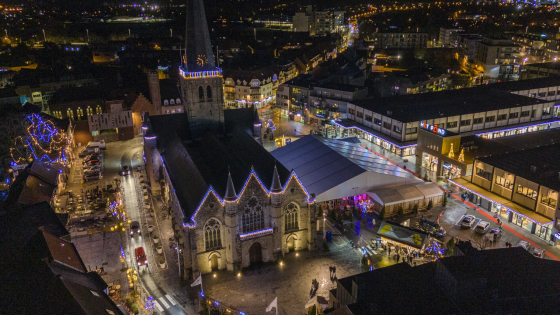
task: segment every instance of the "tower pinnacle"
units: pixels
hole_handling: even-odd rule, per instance
[[[186,0],[186,35],[185,46],[186,44],[185,54],[183,57],[183,62],[186,71],[190,72],[207,71],[212,71],[216,70],[214,58],[206,19],[203,0]]]

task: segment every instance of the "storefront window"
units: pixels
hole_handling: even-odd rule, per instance
[[[534,200],[538,199],[537,198],[537,192],[529,188],[523,186],[519,184],[517,189],[517,193],[525,196]]]
[[[500,176],[496,176],[496,181],[495,181],[497,185],[504,187],[510,190],[513,190],[513,182],[505,178]]]
[[[432,171],[436,171],[437,169],[438,162],[438,158],[429,154],[424,152],[422,156],[422,166]]]

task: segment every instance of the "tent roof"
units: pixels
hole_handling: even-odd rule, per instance
[[[411,184],[384,189],[372,190],[366,193],[376,201],[386,206],[411,201],[424,199],[442,195],[443,193],[441,189],[436,184],[429,182],[424,182],[417,184]]]
[[[289,170],[294,170],[308,191],[317,196],[366,172],[372,172],[400,177],[404,179],[416,179],[413,175],[364,148],[360,144],[349,141],[329,139],[313,135],[308,135],[292,143],[271,152],[272,156]]]
[[[435,183],[430,182],[426,182],[416,186],[422,193],[427,198],[439,196],[443,195],[443,192],[440,187],[435,184]]]
[[[398,204],[404,202],[404,198],[398,193],[396,189],[383,189],[372,192],[371,192],[366,193],[376,201],[384,205],[389,205]]]

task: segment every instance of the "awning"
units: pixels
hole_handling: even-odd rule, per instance
[[[382,189],[380,190],[376,190],[371,192],[367,192],[368,197],[369,196],[377,202],[385,206],[387,206],[395,204],[399,204],[403,202],[404,198],[400,195],[396,189]]]
[[[377,232],[378,235],[395,241],[415,248],[422,249],[424,245],[427,235],[417,230],[395,224],[391,224],[387,222],[382,222]]]
[[[424,196],[425,198],[429,198],[443,195],[443,192],[441,188],[435,184],[431,182],[425,182],[415,186]]]

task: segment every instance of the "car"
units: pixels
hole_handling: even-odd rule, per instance
[[[130,175],[130,171],[129,167],[125,165],[126,166],[123,166],[121,173],[122,176]]]
[[[145,252],[143,248],[144,247],[139,247],[135,249],[136,260],[137,262],[137,266],[147,265],[148,264]]]
[[[525,250],[529,251],[530,247],[530,244],[528,242],[524,241],[520,241],[517,246],[518,247],[524,248]]]
[[[96,141],[90,142],[87,144],[87,148],[96,147],[104,150],[106,149],[106,145],[104,140],[100,141]]]
[[[101,168],[101,166],[99,165],[93,165],[85,167],[84,166],[84,171],[95,170],[99,171]]]
[[[94,153],[94,150],[92,149],[87,149],[83,150],[83,151],[79,153],[79,157],[82,158]]]
[[[492,238],[497,239],[500,237],[501,237],[502,233],[501,229],[497,228],[493,228],[495,229],[491,229],[489,234]]]
[[[97,158],[91,158],[87,160],[83,160],[82,163],[84,164],[90,162],[99,162],[101,161]]]
[[[133,236],[135,235],[133,234],[137,234],[141,235],[140,225],[138,221],[133,221],[131,222],[130,231],[130,235]]]
[[[86,156],[83,160],[83,162],[85,162],[93,160],[99,160],[99,156],[97,155],[90,155]]]
[[[461,227],[470,228],[472,227],[475,222],[475,218],[476,219],[473,215],[465,215],[461,221]]]
[[[545,253],[546,253],[544,249],[540,248],[534,248],[533,252],[533,256],[537,257],[538,258],[544,258]]]
[[[88,171],[84,171],[84,176],[99,176],[100,172],[99,170],[86,170]]]
[[[100,175],[98,172],[97,174],[85,175],[83,176],[83,180],[86,182],[90,180],[100,179]]]
[[[100,162],[98,161],[88,161],[90,162],[86,162],[82,165],[85,167],[88,167],[93,166],[100,165]]]
[[[490,228],[491,227],[489,222],[485,221],[480,221],[475,228],[474,231],[481,234],[485,234]]]

